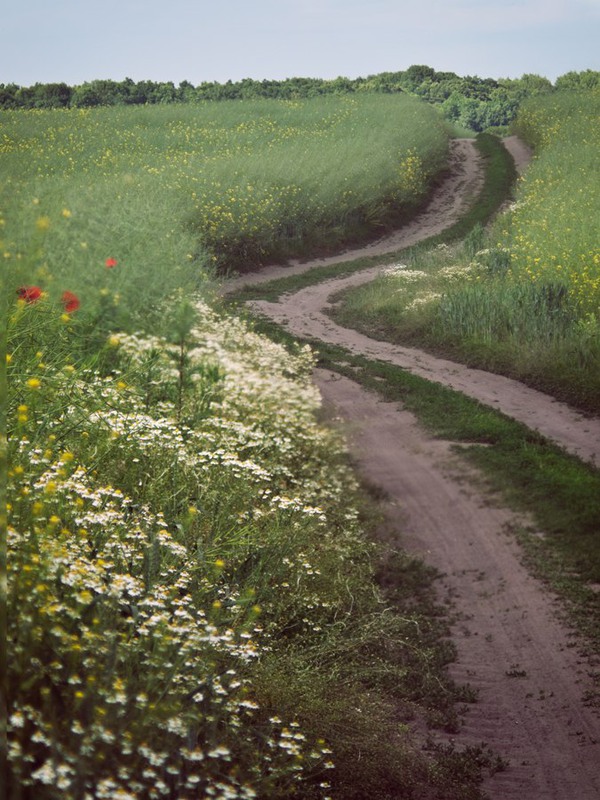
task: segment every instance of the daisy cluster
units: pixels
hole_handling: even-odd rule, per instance
[[[347,502],[355,488],[338,438],[315,422],[320,399],[310,380],[314,357],[307,347],[293,354],[254,333],[243,321],[220,316],[199,303],[192,326],[180,342],[155,335],[112,333],[96,368],[62,363],[57,355],[34,374],[19,367],[21,329],[9,334],[9,457],[8,502],[9,582],[9,754],[11,781],[36,797],[97,798],[234,798],[275,797],[302,782],[316,799],[328,797],[331,753],[324,740],[307,736],[296,719],[270,706],[253,683],[254,668],[292,639],[303,641],[351,617],[354,600],[347,575],[369,571],[366,545],[361,543],[356,510]],[[31,334],[32,304],[26,329]]]
[[[382,283],[389,298],[390,287],[394,297],[400,295],[404,312],[416,311],[420,312],[428,308],[434,308],[444,296],[448,289],[457,284],[461,285],[475,279],[478,265],[474,262],[466,264],[454,264],[442,266],[435,270],[428,271],[408,268],[406,264],[391,264],[382,269],[381,276]],[[438,257],[442,259],[448,256],[448,247],[437,247]]]

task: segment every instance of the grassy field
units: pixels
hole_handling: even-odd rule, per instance
[[[448,135],[445,124],[433,108],[406,96],[344,96],[298,101],[237,101],[189,106],[2,113],[3,140],[0,147],[8,174],[20,177],[16,184],[8,180],[9,205],[23,211],[36,196],[45,214],[61,213],[53,204],[59,200],[72,212],[70,242],[87,241],[92,255],[120,251],[121,257],[142,255],[140,237],[134,233],[144,215],[153,215],[153,233],[142,253],[153,262],[172,248],[182,247],[194,257],[199,254],[223,269],[247,270],[260,263],[317,249],[326,250],[381,229],[411,213],[426,197],[431,182],[445,165]],[[180,244],[182,228],[194,241]],[[21,196],[20,186],[27,187],[28,196]]]
[[[516,130],[537,148],[535,160],[518,186],[515,201],[488,232],[476,228],[460,245],[407,253],[376,282],[345,295],[345,307],[337,317],[349,321],[360,319],[362,328],[392,340],[420,345],[484,368],[507,373],[592,413],[600,413],[600,254],[597,237],[597,221],[600,217],[600,177],[596,155],[600,142],[596,121],[600,100],[598,93],[589,95],[561,94],[526,104],[519,118]]]
[[[68,798],[279,798],[387,800],[403,794],[450,800],[478,799],[480,770],[495,763],[484,750],[459,754],[436,747],[428,752],[409,732],[414,718],[456,728],[455,702],[469,697],[443,677],[452,649],[444,642],[445,620],[432,603],[429,571],[399,554],[387,567],[385,591],[376,584],[380,555],[366,535],[376,521],[346,462],[343,444],[318,421],[319,401],[309,379],[315,358],[306,347],[284,348],[255,333],[246,323],[211,309],[212,265],[228,254],[210,247],[202,231],[212,218],[198,189],[218,173],[231,179],[210,201],[221,204],[244,179],[250,142],[264,142],[263,167],[277,165],[288,130],[281,120],[296,114],[288,134],[296,154],[301,133],[325,152],[328,137],[348,138],[347,153],[356,153],[351,118],[359,125],[359,109],[342,98],[306,103],[305,117],[296,106],[265,104],[225,104],[229,122],[210,120],[209,109],[112,109],[3,115],[3,156],[10,175],[3,188],[2,237],[2,376],[8,452],[2,484],[7,486],[8,594],[9,799]],[[398,140],[390,161],[393,185],[406,187],[407,206],[421,202],[418,133]],[[366,195],[354,157],[347,162],[346,191]],[[396,105],[381,97],[381,117],[391,118],[380,149],[387,149]],[[445,139],[440,129],[437,153],[442,164]],[[369,149],[379,143],[370,126]]]
[[[537,287],[564,287],[580,321],[584,326],[598,321],[600,306],[600,245],[598,235],[598,220],[600,216],[600,168],[597,157],[600,139],[597,121],[600,114],[600,91],[576,95],[565,93],[524,105],[514,126],[517,134],[534,147],[538,155],[517,196],[517,201],[499,229],[498,246],[509,248],[511,255],[510,269],[517,281],[529,281]]]

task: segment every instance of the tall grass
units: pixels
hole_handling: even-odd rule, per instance
[[[418,343],[485,368],[506,372],[586,410],[600,413],[600,252],[598,248],[597,221],[600,217],[600,177],[596,155],[600,142],[597,125],[599,95],[560,94],[526,103],[517,123],[517,131],[538,148],[534,161],[517,187],[516,201],[487,232],[475,228],[463,245],[439,249],[426,255],[417,251],[402,258],[411,269],[424,273],[409,289],[402,270],[345,296],[346,308],[339,313],[343,319],[365,319],[364,324],[387,338]]]
[[[3,113],[4,134],[2,150],[9,172],[27,180],[28,191],[38,197],[36,182],[41,178],[46,192],[39,198],[43,208],[52,202],[53,189],[68,177],[70,189],[62,198],[77,220],[80,202],[86,216],[95,205],[97,222],[90,246],[112,252],[127,238],[127,226],[146,212],[155,214],[154,261],[169,247],[178,247],[181,232],[170,229],[174,219],[187,223],[184,238],[194,235],[197,243],[183,246],[194,256],[198,248],[221,268],[245,270],[271,259],[302,253],[311,248],[334,248],[345,240],[371,232],[412,211],[423,200],[435,175],[445,166],[447,134],[442,120],[433,109],[409,97],[332,97],[299,101],[234,101],[193,107],[183,106]],[[85,189],[93,175],[94,197]]]
[[[516,280],[526,280],[538,285],[560,285],[564,287],[579,319],[598,316],[600,309],[600,245],[598,235],[598,220],[600,216],[600,166],[597,155],[600,144],[600,134],[597,123],[600,112],[600,91],[578,94],[561,93],[523,105],[514,129],[536,149],[536,158],[519,189],[516,203],[498,230],[500,246],[511,248],[511,270]]]
[[[235,186],[243,177],[229,174],[250,140],[234,128],[248,125],[249,105],[229,105],[229,126],[201,117],[208,109],[108,110],[5,115],[4,159],[10,170],[2,196],[2,307],[7,385],[2,387],[8,439],[6,526],[10,551],[8,582],[9,798],[253,798],[386,798],[423,792],[445,799],[476,796],[476,778],[458,785],[440,753],[427,756],[412,740],[407,723],[413,715],[439,714],[452,723],[455,691],[442,677],[449,650],[435,640],[439,623],[419,617],[410,599],[391,605],[374,583],[376,551],[365,539],[358,488],[347,465],[342,443],[316,420],[320,402],[310,380],[314,357],[306,347],[287,352],[238,320],[218,315],[209,307],[211,253],[203,242],[192,192],[211,153]],[[348,111],[341,99],[305,117],[308,138],[322,141]],[[256,110],[251,130],[272,124]],[[275,125],[280,146],[284,127]]]

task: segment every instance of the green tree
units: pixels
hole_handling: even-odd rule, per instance
[[[86,82],[74,88],[71,100],[71,105],[78,107],[92,107],[104,105],[113,105],[117,103],[119,98],[123,98],[122,92],[119,91],[117,82],[110,80],[95,80],[90,82]]]
[[[19,88],[17,84],[12,83],[10,84],[0,84],[0,108],[12,109],[20,107],[17,95]]]
[[[191,102],[196,99],[196,91],[193,85],[187,80],[184,80],[180,82],[176,91],[176,100],[183,102]]]
[[[423,65],[413,65],[403,72],[401,79],[401,85],[409,91],[415,91],[425,80],[434,78],[435,74],[435,70],[429,66]]]
[[[560,91],[569,90],[585,90],[594,89],[600,86],[600,72],[589,69],[581,72],[571,71],[557,78],[555,82],[555,88]]]

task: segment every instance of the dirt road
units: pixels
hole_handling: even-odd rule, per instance
[[[459,620],[452,631],[459,657],[452,669],[453,677],[478,689],[480,700],[469,709],[462,731],[454,738],[458,747],[485,743],[510,762],[510,767],[487,780],[485,790],[493,800],[596,800],[600,795],[600,724],[597,714],[583,705],[582,698],[589,684],[589,664],[579,656],[572,636],[557,618],[555,601],[521,566],[518,546],[508,531],[519,521],[510,510],[496,507],[475,488],[476,484],[449,444],[427,437],[410,414],[395,404],[385,403],[350,380],[330,372],[317,371],[315,379],[328,406],[345,430],[359,470],[374,484],[386,491],[389,516],[402,535],[397,545],[422,557],[444,574],[440,596],[449,600]],[[600,420],[588,420],[567,407],[516,382],[434,358],[419,351],[378,342],[336,325],[323,312],[332,293],[345,286],[373,279],[377,268],[342,279],[312,286],[275,303],[253,302],[251,307],[285,325],[294,334],[332,342],[368,356],[396,363],[429,379],[445,383],[526,423],[581,457],[600,464]],[[402,231],[370,246],[368,254],[393,251],[451,225],[480,185],[480,167],[473,145],[467,140],[456,143],[453,177],[439,189],[428,210]],[[257,276],[245,276],[238,283],[258,282],[297,270],[365,255],[364,249],[303,265],[270,269]],[[527,153],[515,139],[507,143],[520,169],[526,164]]]

